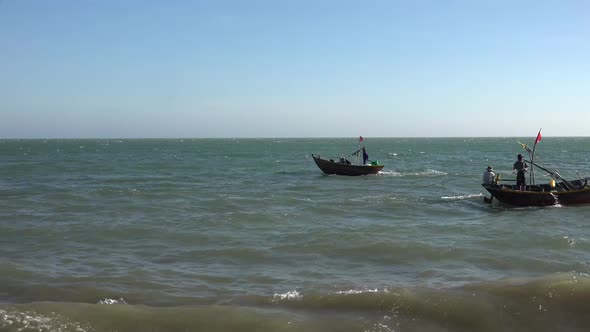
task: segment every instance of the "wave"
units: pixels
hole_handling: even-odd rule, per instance
[[[524,331],[553,331],[557,330],[584,331],[590,329],[590,319],[587,315],[590,296],[590,276],[568,271],[537,278],[516,278],[468,284],[460,287],[443,289],[427,288],[388,288],[354,287],[338,289],[326,293],[316,290],[297,289],[268,296],[253,296],[239,297],[210,304],[157,307],[141,304],[128,304],[126,300],[108,298],[92,303],[40,302],[21,304],[0,305],[0,331],[174,331],[400,331],[499,331],[503,330]]]

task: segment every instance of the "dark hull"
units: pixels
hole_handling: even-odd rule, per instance
[[[494,198],[503,203],[518,206],[540,206],[563,205],[569,205],[590,204],[590,186],[586,186],[588,178],[583,181],[579,180],[569,182],[571,190],[565,190],[563,183],[559,183],[554,189],[547,185],[536,185],[529,188],[529,190],[523,191],[518,190],[515,186],[494,184],[490,185],[483,184],[483,186]]]
[[[316,164],[325,174],[336,175],[356,176],[374,174],[376,174],[385,166],[381,165],[351,165],[335,162],[328,160],[322,159],[318,156],[312,155],[313,158]]]

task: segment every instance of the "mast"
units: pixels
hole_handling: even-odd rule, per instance
[[[361,165],[361,162],[358,160],[363,157],[361,157],[359,152],[361,149],[361,144],[364,140],[363,136],[359,136],[357,152],[356,157],[356,163],[357,165]]]
[[[538,142],[542,139],[541,132],[542,128],[541,128],[538,133],[537,137],[536,137],[533,149],[531,155],[531,164],[535,163],[534,162],[534,159],[535,149]],[[534,185],[535,184],[534,173],[534,167],[531,167],[531,175],[529,178],[529,183],[530,185]]]

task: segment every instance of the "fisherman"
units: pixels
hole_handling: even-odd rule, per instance
[[[483,184],[489,185],[490,184],[494,184],[495,182],[495,173],[493,172],[493,168],[491,165],[487,167],[487,168],[483,175]]]
[[[362,148],[363,156],[363,165],[366,164],[369,159],[369,157],[366,151],[365,147]]]
[[[525,174],[528,170],[528,165],[523,160],[523,156],[520,154],[518,154],[517,159],[518,159],[514,164],[513,168],[513,172],[516,171],[516,184],[522,192],[526,187],[526,179]]]

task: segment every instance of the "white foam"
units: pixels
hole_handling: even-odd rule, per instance
[[[91,331],[92,329],[86,329],[81,326],[80,323],[70,322],[63,318],[57,315],[47,316],[33,312],[28,311],[24,312],[10,312],[0,309],[0,329],[4,330],[5,329],[17,331],[37,331],[42,332],[65,331],[73,331],[82,332]]]
[[[402,174],[398,172],[392,171],[381,171],[377,174],[384,176],[394,176],[398,177],[402,176]]]
[[[566,235],[566,236],[563,237],[567,242],[570,247],[573,248],[574,248],[576,244],[576,240],[573,238]]]
[[[98,302],[98,304],[127,304],[123,298],[121,298],[118,300],[105,298],[104,300]]]
[[[385,171],[380,171],[378,174],[382,175],[391,176],[401,177],[406,176],[441,176],[448,175],[448,173],[431,169],[427,169],[427,170],[415,172],[407,172]]]
[[[440,197],[443,199],[450,200],[462,200],[480,197],[481,197],[484,195],[481,193],[477,194],[475,194],[459,195],[448,196],[444,196]]]
[[[385,293],[389,293],[389,290],[387,289],[379,290],[375,288],[376,289],[371,289],[365,288],[363,289],[353,289],[345,291],[339,291],[335,292],[338,294],[347,295],[361,294],[366,293],[377,293],[381,292]]]
[[[300,299],[303,297],[302,296],[297,290],[293,290],[282,294],[275,293],[274,295],[274,299],[279,300],[287,300]]]
[[[428,169],[425,171],[418,174],[421,175],[448,175],[448,173],[442,171],[438,171],[433,169]]]
[[[559,201],[557,196],[552,193],[549,194],[554,198],[554,204],[551,206],[549,207],[555,207],[559,208],[562,207],[562,206]]]

